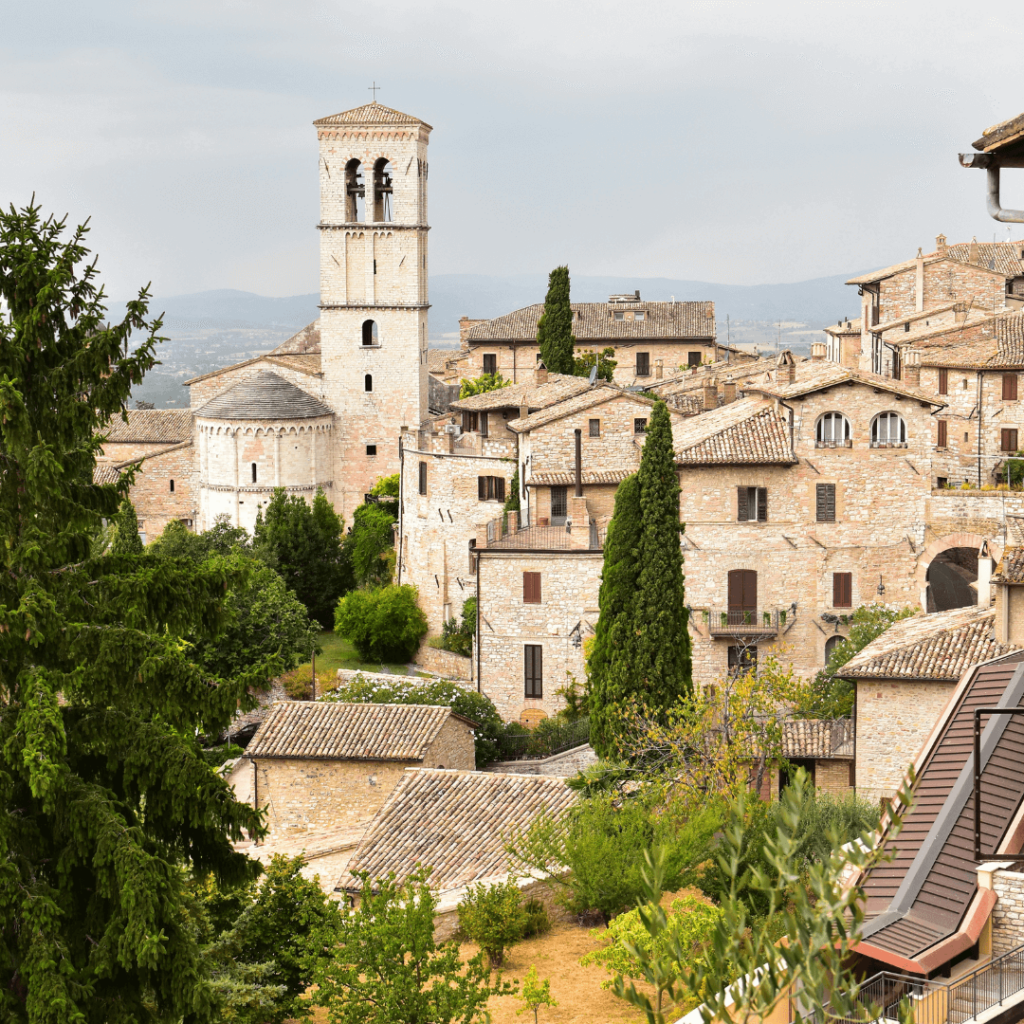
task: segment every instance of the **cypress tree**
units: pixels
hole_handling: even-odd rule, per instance
[[[636,475],[630,475],[617,489],[613,516],[607,531],[599,604],[600,613],[593,647],[588,660],[590,691],[588,703],[591,727],[591,743],[597,753],[605,759],[614,755],[620,703],[633,692],[635,637],[633,610],[640,571],[639,554],[642,529],[639,482]]]
[[[114,520],[115,529],[111,543],[111,553],[118,555],[128,555],[141,554],[144,549],[139,532],[137,514],[133,504],[127,495],[122,501]]]
[[[544,311],[539,320],[537,336],[543,363],[549,371],[564,374],[572,374],[574,370],[574,351],[575,339],[572,333],[572,312],[570,304],[570,280],[568,266],[560,266],[550,272],[548,289],[544,305]]]

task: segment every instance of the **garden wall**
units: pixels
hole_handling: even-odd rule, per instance
[[[416,665],[425,671],[449,680],[471,681],[473,677],[473,659],[445,650],[433,647],[425,642],[421,646],[415,658]]]
[[[587,743],[546,758],[491,763],[484,771],[507,774],[540,775],[556,777],[571,777],[590,765],[597,763],[598,758],[592,747]]]

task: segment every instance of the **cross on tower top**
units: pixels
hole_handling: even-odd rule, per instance
[[[377,87],[374,81],[371,87],[368,87],[368,91],[373,91],[373,102],[376,103],[376,92],[381,87]]]

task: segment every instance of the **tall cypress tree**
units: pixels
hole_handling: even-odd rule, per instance
[[[128,555],[141,554],[144,549],[139,532],[137,513],[131,500],[126,496],[122,501],[114,520],[115,529],[111,543],[111,554]]]
[[[568,266],[559,266],[550,272],[548,289],[544,305],[544,311],[538,323],[537,337],[543,362],[549,371],[571,375],[574,371],[574,351],[575,339],[572,333],[572,312],[570,304],[570,281]]]
[[[635,474],[622,482],[617,490],[613,515],[607,534],[599,599],[600,615],[588,664],[590,683],[589,707],[591,727],[591,744],[600,757],[614,756],[620,703],[633,692],[633,665],[636,643],[633,609],[640,572],[639,556],[642,527],[639,480]]]

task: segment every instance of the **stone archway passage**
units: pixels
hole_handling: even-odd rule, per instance
[[[977,590],[970,585],[978,578],[978,552],[986,543],[990,557],[997,562],[1002,553],[1002,546],[998,539],[973,533],[957,532],[931,542],[921,553],[918,561],[917,580],[922,606],[927,611],[945,610],[977,604]]]

